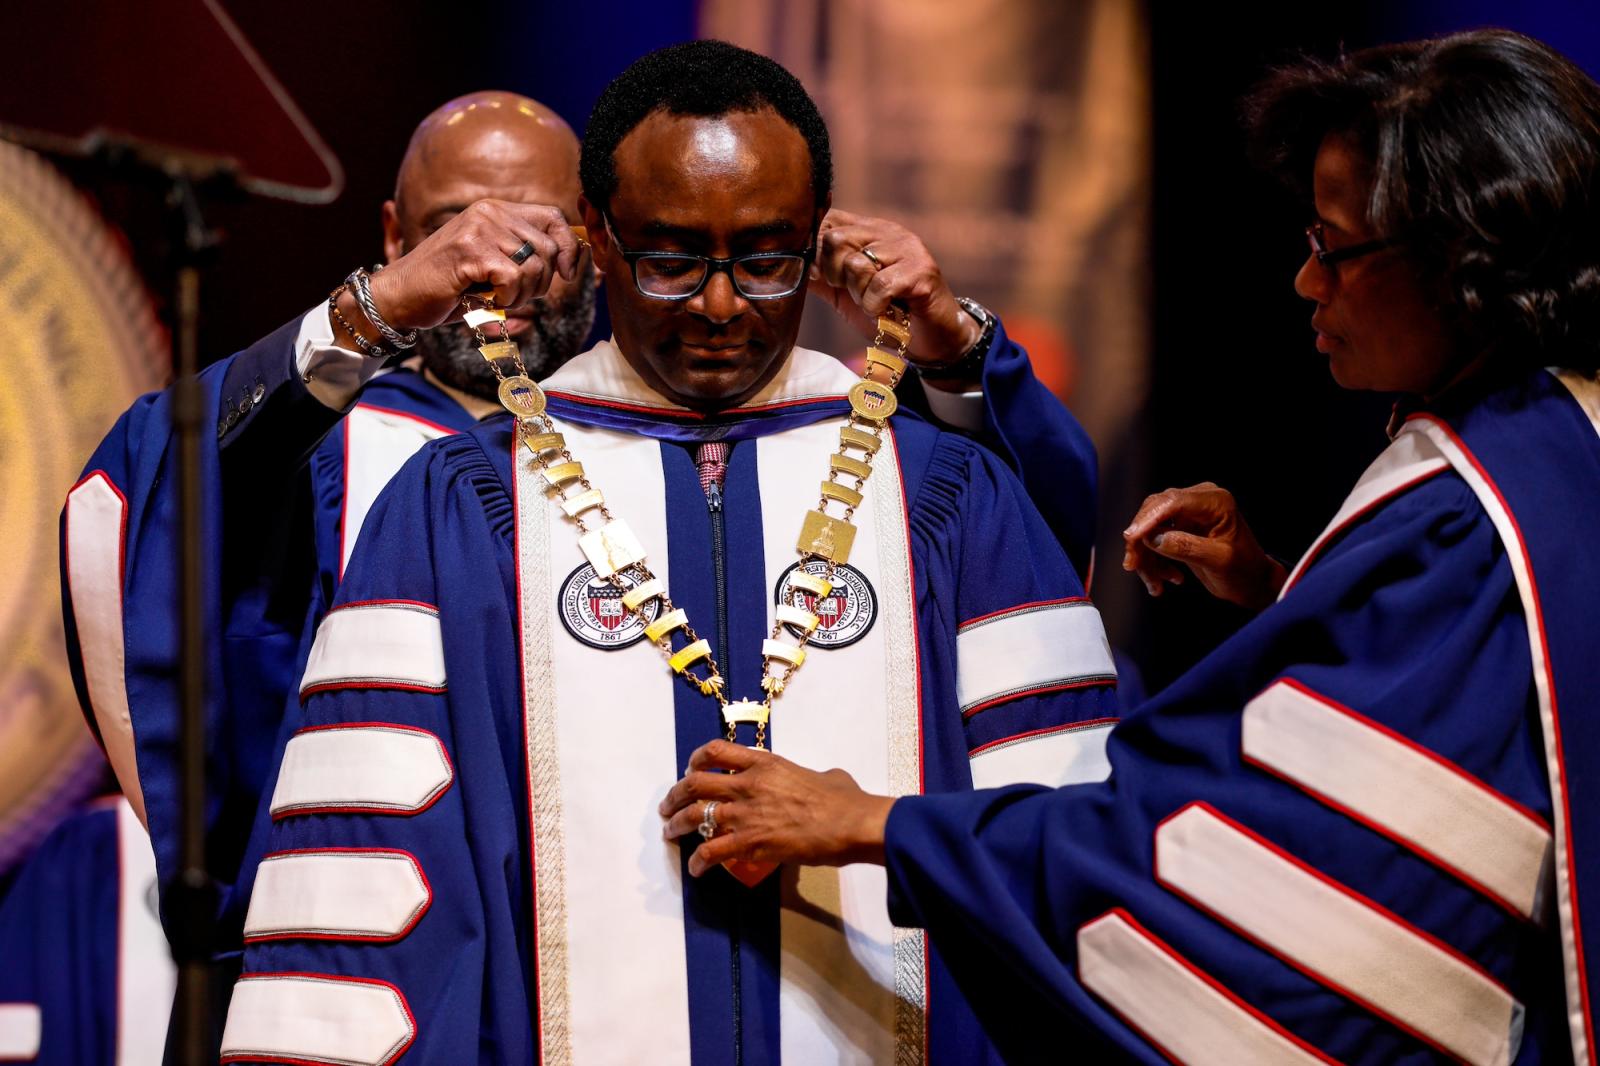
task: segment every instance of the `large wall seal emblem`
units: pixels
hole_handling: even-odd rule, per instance
[[[100,438],[139,394],[159,385],[167,362],[166,347],[143,287],[112,232],[63,177],[34,154],[0,140],[0,348],[4,354],[4,384],[0,386],[0,874],[16,863],[57,820],[101,781],[105,765],[78,708],[65,655],[60,602],[58,519],[65,497]]]

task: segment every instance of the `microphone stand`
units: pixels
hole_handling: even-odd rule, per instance
[[[218,892],[207,870],[205,831],[205,650],[202,503],[200,433],[208,423],[199,379],[198,333],[201,275],[220,242],[220,234],[206,223],[196,185],[196,177],[215,177],[216,172],[199,175],[182,166],[169,168],[168,211],[172,226],[172,254],[176,270],[173,331],[176,377],[173,385],[172,418],[177,451],[179,550],[179,648],[181,811],[180,870],[169,896],[174,922],[174,955],[179,969],[173,1033],[168,1040],[179,1066],[205,1066],[217,1048],[212,960]]]

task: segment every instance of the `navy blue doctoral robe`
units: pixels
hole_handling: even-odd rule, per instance
[[[1600,661],[1595,642],[1600,557],[1591,544],[1600,522],[1600,384],[1573,380],[1590,414],[1553,375],[1542,373],[1464,394],[1411,417],[1295,572],[1281,600],[1113,731],[1108,783],[908,799],[894,806],[886,837],[891,899],[897,921],[929,930],[996,1041],[1016,1062],[1089,1061],[1422,1063],[1445,1057],[1473,1063],[1594,1062],[1595,1042],[1588,988],[1600,883]]]
[[[204,600],[207,634],[207,868],[222,889],[221,949],[235,950],[247,896],[237,893],[241,856],[271,768],[268,762],[316,625],[326,610],[367,510],[388,478],[427,440],[470,428],[476,421],[459,404],[415,373],[401,368],[373,378],[349,412],[334,411],[311,395],[296,366],[296,347],[309,343],[303,319],[295,319],[244,351],[208,368],[201,378],[207,408],[217,413],[216,436],[204,435],[201,449],[207,584]],[[175,508],[175,451],[171,447],[170,392],[144,396],[118,422],[89,461],[62,517],[63,597],[68,648],[80,701],[125,790],[151,831],[163,886],[178,873],[178,727]],[[1026,356],[1000,329],[986,361],[983,439],[1014,466],[1081,574],[1089,559],[1094,522],[1095,452],[1082,428],[1033,375]]]
[[[60,824],[23,866],[0,908],[0,1062],[134,1066],[157,1066],[161,1061],[177,975],[156,915],[155,868],[148,837],[123,797],[98,800]]]
[[[673,1062],[984,1061],[995,1056],[941,961],[942,944],[890,924],[881,869],[781,870],[749,889],[723,871],[687,878],[681,846],[664,842],[654,807],[693,749],[723,731],[716,703],[677,679],[586,569],[576,536],[502,419],[430,445],[394,479],[374,509],[311,652],[250,853],[254,868],[243,974],[235,988],[223,1045],[224,1059],[497,1062]],[[909,416],[895,416],[890,442],[876,456],[840,596],[809,605],[828,619],[773,714],[771,747],[810,766],[842,765],[871,787],[907,795],[1015,781],[1091,780],[1105,774],[1102,740],[1115,718],[1114,670],[1097,615],[1054,537],[1014,476],[990,452]],[[646,545],[652,567],[716,653],[734,698],[758,697],[762,644],[797,561],[794,537],[826,471],[853,376],[828,356],[797,350],[781,377],[746,406],[709,419],[654,398],[610,345],[600,345],[549,380],[550,412],[587,475]],[[705,438],[733,442],[717,525],[686,445]]]

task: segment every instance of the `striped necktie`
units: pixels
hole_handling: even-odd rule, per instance
[[[702,489],[710,497],[714,485],[720,490],[725,477],[730,447],[725,441],[708,441],[698,445],[694,459]]]

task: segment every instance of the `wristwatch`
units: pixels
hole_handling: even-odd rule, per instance
[[[957,303],[965,313],[976,321],[982,329],[981,335],[970,349],[954,362],[942,364],[925,364],[913,362],[920,375],[927,380],[940,381],[958,380],[973,381],[980,379],[986,356],[993,343],[998,319],[994,313],[974,300],[966,297],[956,297]]]

